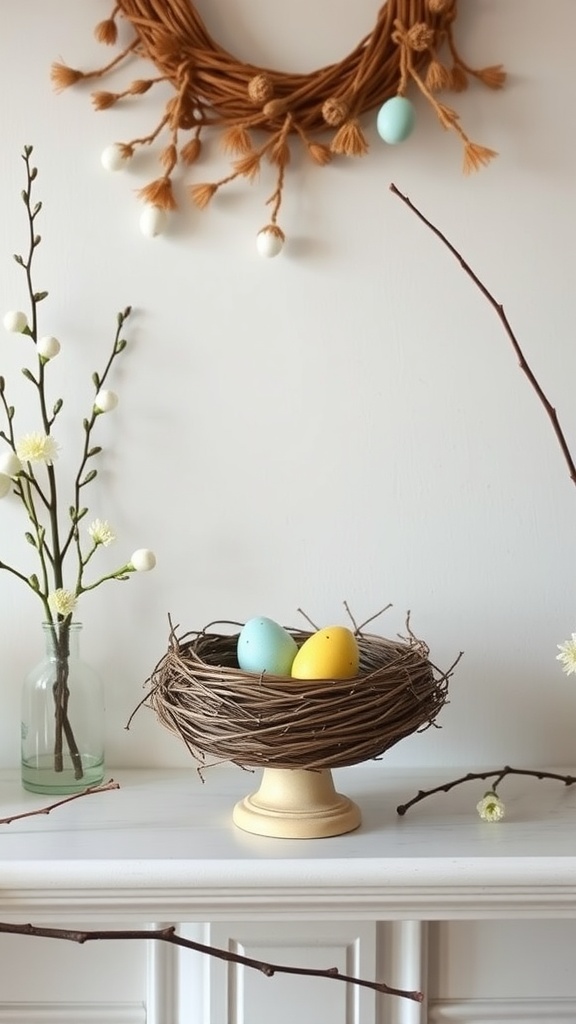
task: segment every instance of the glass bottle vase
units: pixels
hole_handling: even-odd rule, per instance
[[[102,682],[97,672],[80,659],[80,636],[82,628],[81,623],[44,623],[45,657],[26,677],[22,691],[21,743],[21,776],[24,789],[38,793],[59,795],[75,793],[102,782],[104,773],[104,703]]]

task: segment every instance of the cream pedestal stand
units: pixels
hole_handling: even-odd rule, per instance
[[[236,804],[233,813],[233,823],[244,831],[271,837],[302,839],[330,837],[352,831],[361,824],[361,811],[353,801],[336,792],[330,770],[281,769],[265,768],[259,789]]]

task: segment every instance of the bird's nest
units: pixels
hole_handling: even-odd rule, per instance
[[[447,699],[448,682],[454,666],[442,673],[431,664],[427,645],[415,637],[407,625],[408,637],[392,640],[356,632],[360,658],[359,673],[353,680],[306,680],[245,672],[238,667],[236,656],[238,632],[225,634],[211,631],[224,623],[213,623],[200,632],[187,633],[179,640],[172,630],[168,650],[152,674],[145,703],[154,710],[162,724],[182,739],[195,759],[200,763],[230,761],[244,768],[267,767],[286,769],[333,769],[376,758],[405,737],[432,724]],[[288,629],[299,647],[312,633]]]

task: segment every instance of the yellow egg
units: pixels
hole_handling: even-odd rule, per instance
[[[321,630],[311,635],[299,649],[292,664],[291,673],[292,677],[302,679],[344,679],[356,677],[359,669],[359,651],[355,636],[349,629],[339,626],[333,626]]]

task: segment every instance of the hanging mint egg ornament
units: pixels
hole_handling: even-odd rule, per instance
[[[384,102],[378,113],[376,125],[379,136],[388,144],[396,144],[406,140],[413,130],[415,123],[415,109],[413,103],[405,97],[398,95]]]

